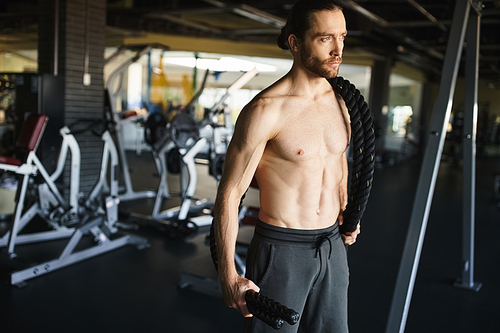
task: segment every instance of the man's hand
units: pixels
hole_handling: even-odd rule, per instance
[[[359,222],[355,231],[349,233],[341,234],[344,244],[351,245],[355,243],[358,235],[360,234],[360,222]],[[341,225],[340,221],[339,220],[339,225]]]
[[[245,293],[250,289],[259,292],[260,288],[251,281],[237,274],[233,281],[226,281],[226,283],[221,283],[224,300],[228,306],[237,310],[245,317],[251,317],[253,316],[249,311],[246,304],[245,297]]]

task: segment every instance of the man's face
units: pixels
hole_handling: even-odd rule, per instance
[[[344,40],[347,33],[345,19],[341,10],[326,10],[315,13],[311,15],[311,27],[306,33],[299,45],[299,53],[300,59],[305,68],[311,72],[321,77],[328,78],[333,78],[338,75],[339,67],[342,60],[342,55],[344,44]]]

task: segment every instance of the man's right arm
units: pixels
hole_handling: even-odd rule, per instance
[[[236,123],[233,137],[227,151],[222,175],[214,208],[214,230],[217,247],[218,273],[225,302],[230,306],[238,310],[245,316],[250,316],[243,296],[248,289],[259,291],[258,287],[252,282],[238,275],[234,262],[235,246],[238,230],[238,209],[241,198],[249,186],[264,152],[267,142],[273,136],[276,112],[267,109],[262,101],[253,101],[240,114]]]

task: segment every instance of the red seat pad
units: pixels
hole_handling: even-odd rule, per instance
[[[21,165],[21,161],[19,159],[5,156],[0,156],[0,164],[4,164],[16,166],[20,166]]]
[[[16,143],[16,147],[29,151],[33,151],[36,147],[40,137],[45,127],[48,117],[43,115],[32,113],[26,119],[22,127],[18,138]]]

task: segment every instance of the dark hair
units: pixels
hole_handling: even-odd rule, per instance
[[[281,29],[281,33],[277,39],[277,44],[281,49],[288,50],[290,47],[288,43],[288,37],[293,33],[297,38],[302,39],[311,25],[311,14],[325,10],[342,10],[342,7],[339,2],[332,0],[299,0],[292,7],[288,15],[286,25]]]

